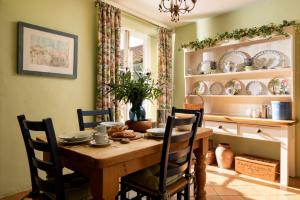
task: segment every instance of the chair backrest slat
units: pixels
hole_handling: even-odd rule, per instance
[[[180,108],[172,107],[172,116],[175,116],[176,113],[187,114],[194,114],[198,112],[200,113],[200,120],[198,126],[201,127],[202,125],[204,113],[204,109],[203,108],[197,109],[199,110],[187,109],[182,109]]]
[[[168,169],[167,173],[167,177],[168,177],[184,173],[187,169],[189,165],[189,163],[187,162],[185,162],[181,164],[176,167],[172,167],[171,169]]]
[[[93,128],[97,126],[100,122],[101,121],[97,122],[96,120],[97,116],[98,118],[101,117],[108,116],[108,121],[114,121],[113,116],[113,112],[111,108],[109,108],[105,110],[92,110],[84,111],[81,109],[77,109],[78,120],[79,124],[79,129],[82,131],[86,129],[84,128]],[[86,122],[84,121],[84,117],[91,117],[95,118],[93,120],[95,121],[91,122]]]
[[[46,152],[50,152],[49,145],[47,143],[40,141],[33,140],[30,138],[29,137],[28,141],[31,148],[36,150]]]
[[[37,158],[32,158],[33,164],[37,169],[48,172],[51,172],[55,170],[53,164],[54,163],[43,161]]]
[[[177,160],[187,155],[190,151],[191,150],[191,146],[189,146],[183,149],[181,149],[174,151],[170,151],[169,156],[169,161],[172,161]]]
[[[25,121],[23,122],[25,127],[26,128],[33,131],[44,131],[45,129],[44,124],[42,122],[30,121]]]
[[[193,132],[189,132],[184,134],[178,135],[176,135],[172,136],[171,141],[171,143],[176,143],[183,142],[190,139],[193,135]]]

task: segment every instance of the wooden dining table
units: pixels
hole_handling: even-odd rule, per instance
[[[114,200],[119,190],[119,178],[131,173],[158,163],[160,162],[162,146],[162,140],[158,140],[146,138],[136,139],[127,144],[122,144],[118,141],[114,141],[112,145],[102,148],[93,147],[88,144],[72,145],[59,145],[63,166],[78,172],[90,178],[90,182],[91,192],[95,200]],[[206,199],[205,185],[206,181],[206,171],[205,156],[208,149],[208,139],[213,133],[211,129],[203,128],[199,128],[196,135],[194,145],[194,152],[196,159],[195,165],[196,189],[196,199],[201,200]],[[45,141],[45,137],[38,136],[37,139]]]

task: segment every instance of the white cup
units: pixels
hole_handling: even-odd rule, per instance
[[[94,139],[96,144],[107,144],[109,141],[108,135],[107,134],[102,132],[102,133],[99,132],[94,134]]]

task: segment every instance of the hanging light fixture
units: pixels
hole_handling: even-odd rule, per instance
[[[171,14],[171,21],[174,22],[178,22],[179,20],[179,14],[183,14],[188,13],[194,8],[197,1],[198,0],[161,0],[161,2],[159,5],[159,11],[162,12],[170,12]],[[191,1],[190,2],[190,3],[187,2]],[[192,4],[192,5],[189,4],[193,3]]]

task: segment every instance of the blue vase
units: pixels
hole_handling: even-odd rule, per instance
[[[146,113],[144,108],[140,105],[133,105],[130,110],[129,113],[129,117],[131,121],[144,121],[145,119]]]

